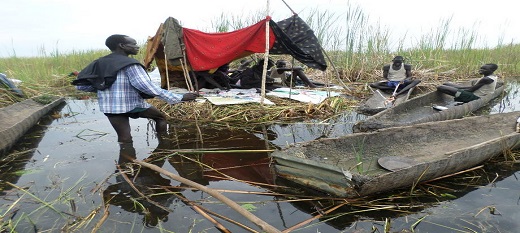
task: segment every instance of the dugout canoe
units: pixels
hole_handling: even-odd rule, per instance
[[[383,128],[392,127],[403,126],[427,122],[448,120],[461,118],[485,106],[492,100],[503,94],[505,86],[503,82],[498,82],[494,93],[476,100],[466,103],[458,103],[454,101],[454,97],[437,91],[433,91],[423,95],[418,96],[396,106],[391,108],[386,109],[378,113],[363,120],[356,122],[353,126],[353,132],[365,132]],[[447,109],[438,111],[438,105]]]
[[[516,120],[520,115],[519,111],[515,112],[480,116],[467,117],[460,119],[424,123],[408,126],[386,128],[371,132],[356,133],[336,138],[321,139],[313,141],[291,145],[284,149],[275,151],[270,154],[277,176],[304,186],[336,196],[350,198],[370,195],[409,186],[468,169],[481,164],[487,160],[508,150],[520,148],[520,133],[515,132]]]
[[[373,93],[371,97],[364,102],[363,104],[358,107],[356,111],[363,114],[368,115],[373,115],[378,113],[384,110],[389,108],[394,107],[408,100],[410,96],[415,89],[415,87],[411,87],[405,94],[398,95],[394,102],[389,102],[388,99],[392,96],[392,92],[389,93],[378,89],[372,90]]]
[[[64,97],[50,96],[43,98],[36,97],[37,101],[33,99],[28,99],[0,109],[0,155],[4,155],[20,138],[44,116],[56,107],[65,101]]]

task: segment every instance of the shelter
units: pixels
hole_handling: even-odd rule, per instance
[[[275,23],[269,16],[255,24],[232,32],[214,33],[207,33],[192,29],[182,27],[176,19],[172,17],[167,18],[165,22],[161,24],[154,36],[148,39],[144,65],[149,69],[154,59],[161,75],[161,86],[167,90],[172,86],[190,88],[190,82],[189,75],[191,71],[203,71],[215,69],[225,64],[255,53],[284,54],[290,55],[308,67],[324,71],[327,67],[322,48],[312,30],[298,15],[294,14],[293,16]]]

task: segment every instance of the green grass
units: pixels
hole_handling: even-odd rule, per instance
[[[105,51],[74,51],[68,54],[63,54],[47,56],[33,57],[18,57],[14,56],[6,58],[0,58],[0,65],[3,69],[1,72],[8,76],[6,77],[18,79],[22,81],[20,88],[30,97],[44,94],[61,95],[66,95],[73,93],[74,89],[70,84],[73,78],[68,76],[71,72],[80,70],[87,65],[93,60],[109,53],[108,49]]]

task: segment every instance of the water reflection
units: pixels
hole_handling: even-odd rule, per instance
[[[42,117],[32,128],[28,130],[26,134],[10,149],[9,153],[3,154],[1,155],[0,164],[0,181],[0,189],[2,196],[6,192],[12,189],[12,187],[5,184],[5,182],[16,184],[22,173],[27,163],[30,162],[34,154],[39,152],[36,149],[44,136],[46,127],[55,121],[55,118],[50,115],[61,110],[67,104],[63,103],[54,108],[49,114]]]
[[[276,134],[264,127],[250,130],[259,133],[255,134],[242,129],[219,128],[204,126],[174,126],[170,131],[170,135],[167,148],[177,152],[169,158],[170,163],[178,171],[180,175],[186,178],[192,177],[196,174],[200,174],[195,177],[202,184],[207,184],[211,181],[226,179],[235,179],[250,182],[255,182],[269,184],[273,184],[273,175],[269,168],[269,159],[266,150],[270,150],[277,146],[270,142],[278,137]],[[198,165],[186,166],[186,163],[194,163]],[[256,135],[263,135],[260,138]]]
[[[211,181],[232,180],[258,185],[268,185],[274,183],[274,177],[269,167],[269,159],[265,150],[270,147],[268,140],[263,140],[243,130],[220,129],[189,126],[173,127],[171,138],[159,140],[157,148],[143,161],[162,167],[167,163],[174,168],[178,175],[202,185],[209,185]],[[119,143],[120,151],[116,171],[116,183],[109,185],[103,192],[103,200],[108,205],[117,206],[129,212],[136,213],[143,216],[143,224],[148,227],[154,227],[158,225],[159,221],[167,223],[169,214],[175,212],[170,207],[175,202],[180,201],[189,206],[193,204],[183,195],[182,191],[187,190],[194,192],[200,192],[181,183],[164,178],[160,173],[145,167],[138,166],[130,161],[137,158],[135,149],[132,143]],[[270,138],[271,134],[266,132],[266,138]],[[209,150],[214,152],[205,152]]]
[[[156,227],[159,221],[167,222],[169,213],[173,212],[168,208],[173,202],[176,199],[174,195],[164,191],[161,187],[170,186],[170,180],[163,177],[157,172],[145,167],[138,167],[130,161],[136,160],[136,151],[132,143],[119,143],[120,151],[116,171],[118,174],[116,178],[117,183],[108,186],[103,192],[103,200],[106,206],[108,204],[119,206],[126,211],[136,213],[143,216],[143,224],[148,227]],[[157,153],[151,153],[153,154],[145,160],[160,167],[164,164],[164,159],[157,159]],[[160,150],[160,146],[157,148]]]
[[[496,100],[492,101],[490,105],[491,107],[490,113],[491,112],[496,113],[505,112],[509,112],[516,111],[520,110],[520,97],[519,92],[520,88],[520,84],[518,80],[508,80],[506,86],[504,95]]]
[[[290,144],[323,138],[338,137],[344,135],[352,134],[352,127],[357,121],[365,119],[367,116],[353,112],[346,112],[344,113],[329,119],[318,121],[304,123],[284,124],[278,124],[266,126],[269,129],[276,135],[276,139],[270,140],[271,143],[280,147],[284,147]]]

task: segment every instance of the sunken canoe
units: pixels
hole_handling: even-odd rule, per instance
[[[373,115],[380,112],[384,110],[398,105],[408,100],[410,96],[415,89],[415,87],[411,87],[405,94],[398,95],[394,101],[388,101],[390,97],[391,97],[393,93],[389,93],[378,89],[372,90],[373,93],[371,97],[365,101],[362,105],[358,107],[356,111],[363,114],[368,115]]]
[[[293,144],[284,149],[275,151],[270,155],[274,162],[274,166],[277,176],[304,186],[336,196],[349,198],[370,195],[400,188],[410,187],[417,183],[427,181],[474,167],[507,150],[520,148],[520,134],[515,131],[516,120],[520,116],[520,112],[512,112],[443,121],[423,123],[409,126],[388,128],[370,132],[357,133],[337,138],[321,139],[303,143]]]
[[[394,107],[386,109],[378,113],[363,120],[357,122],[353,126],[353,132],[365,132],[383,128],[392,127],[403,126],[426,122],[439,121],[461,118],[485,106],[492,100],[503,94],[505,86],[503,82],[498,82],[494,93],[473,101],[459,104],[454,101],[454,97],[437,91],[433,91],[428,93],[411,99]],[[437,110],[439,106],[443,106],[445,110]]]
[[[64,98],[55,96],[50,96],[48,97],[36,97],[39,102],[32,99],[28,99],[0,109],[0,151],[0,155],[4,154],[32,127],[44,116],[66,100]]]

